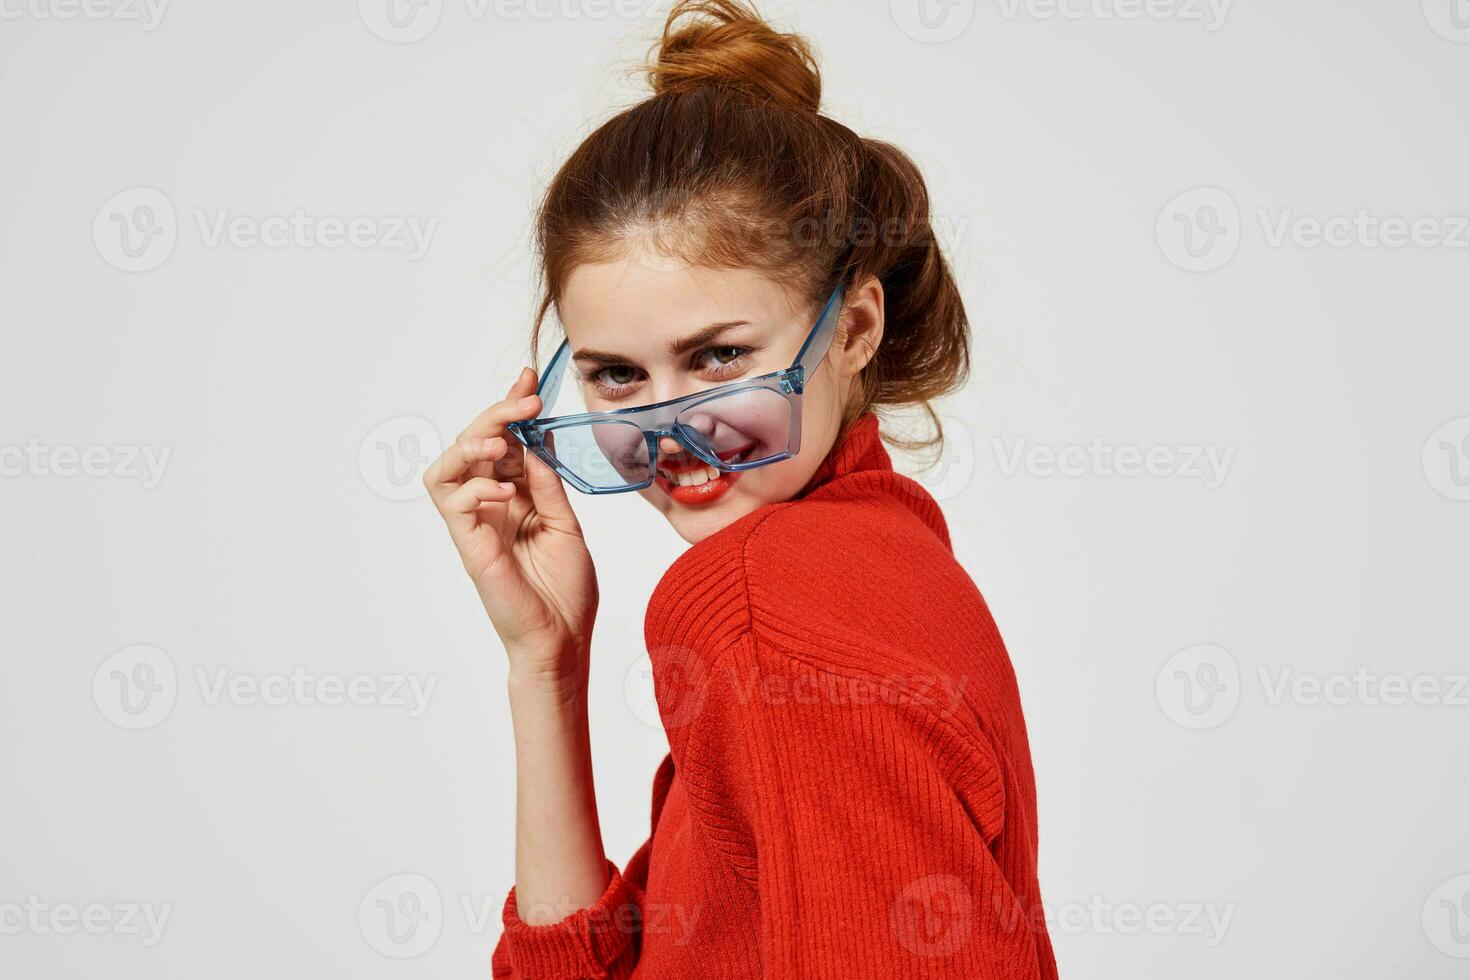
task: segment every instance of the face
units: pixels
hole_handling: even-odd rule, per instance
[[[616,261],[576,266],[564,285],[559,310],[574,358],[568,385],[580,378],[588,412],[641,407],[791,366],[821,308],[758,270],[701,268],[635,246]],[[736,473],[723,473],[706,466],[669,436],[660,440],[655,484],[637,492],[659,510],[687,542],[697,542],[765,504],[788,500],[805,485],[832,446],[853,380],[877,344],[872,329],[852,330],[845,310],[831,347],[801,396],[801,449],[795,457]],[[869,322],[876,288],[877,333],[881,335],[881,288],[875,282],[848,299],[847,308],[859,307],[858,322]],[[739,434],[732,433],[723,441],[739,453]]]

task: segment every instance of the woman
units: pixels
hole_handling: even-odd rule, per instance
[[[550,184],[537,227],[547,286],[537,326],[554,306],[568,338],[541,384],[530,368],[462,434],[424,478],[507,652],[517,768],[516,874],[492,968],[496,978],[874,977],[1055,977],[1038,885],[1034,778],[1012,666],[982,598],[953,555],[941,510],[919,484],[893,471],[875,409],[928,403],[961,384],[968,370],[968,325],[958,291],[930,231],[924,181],[906,155],[819,115],[820,76],[805,41],[776,32],[740,1],[686,0],[673,8],[650,73],[654,96],[609,120],[580,145]],[[639,491],[691,546],[658,581],[644,625],[670,751],[654,777],[651,837],[621,870],[603,854],[591,768],[585,686],[598,590],[566,484],[587,492]],[[543,399],[565,369],[568,385],[603,425],[556,426]],[[700,401],[716,385],[731,398]]]

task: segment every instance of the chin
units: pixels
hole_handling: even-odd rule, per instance
[[[663,488],[656,486],[639,491],[641,496],[665,516],[679,536],[692,545],[708,537],[761,506],[764,501],[750,494],[744,486],[738,489],[744,492],[729,492],[716,500],[703,504],[685,504],[672,499]]]
[[[692,513],[688,512],[680,513],[676,510],[668,515],[677,533],[689,544],[694,544],[716,533],[762,505],[756,501],[730,501],[719,507],[706,512]]]
[[[800,471],[787,472],[743,473],[736,485],[718,499],[704,504],[684,504],[673,499],[659,485],[639,491],[640,495],[662,513],[682,539],[691,545],[697,543],[765,505],[790,499],[805,478]],[[766,470],[776,470],[781,464],[775,464]]]

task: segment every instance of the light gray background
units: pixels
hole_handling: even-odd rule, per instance
[[[4,672],[0,698],[0,972],[9,977],[485,976],[512,867],[513,767],[501,652],[429,502],[415,498],[414,463],[501,393],[525,360],[533,283],[529,219],[547,177],[590,126],[643,93],[623,72],[643,56],[665,5],[566,0],[428,2],[394,29],[382,1],[169,3],[158,20],[138,3],[0,0],[0,594]],[[1470,965],[1466,596],[1470,591],[1470,343],[1467,338],[1470,5],[1463,0],[1237,0],[1218,16],[1198,0],[1073,0],[1065,9],[1000,0],[933,2],[828,1],[764,6],[819,47],[829,115],[904,146],[922,165],[976,325],[977,372],[946,405],[951,451],[934,470],[901,460],[942,499],[959,555],[990,602],[1012,653],[1026,707],[1039,787],[1043,889],[1063,977],[1461,977]],[[610,855],[622,863],[647,834],[649,780],[665,743],[648,718],[640,625],[649,591],[683,544],[633,495],[576,503],[602,574],[592,702],[601,816]],[[220,215],[256,223],[297,210],[308,227],[363,217],[364,245],[329,247],[303,234],[276,248],[209,236]],[[1388,246],[1370,230],[1313,245],[1311,225],[1362,213],[1377,222],[1421,220],[1418,245]],[[218,679],[266,684],[297,669],[313,683],[270,705]],[[433,227],[421,257],[393,247],[395,217]],[[391,689],[406,674],[435,685],[421,715]],[[1119,475],[1118,451],[1154,452],[1152,473]],[[360,684],[363,704],[321,704],[334,685]],[[1190,460],[1209,451],[1228,464],[1212,475]],[[169,917],[153,935],[131,906]],[[165,461],[157,480],[130,455]]]

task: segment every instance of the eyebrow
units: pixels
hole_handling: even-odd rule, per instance
[[[667,345],[666,350],[670,356],[675,357],[699,348],[712,342],[728,329],[749,324],[748,320],[737,320],[711,324],[685,337],[671,341]],[[633,360],[624,355],[584,348],[572,354],[574,360],[606,364],[623,364]]]

